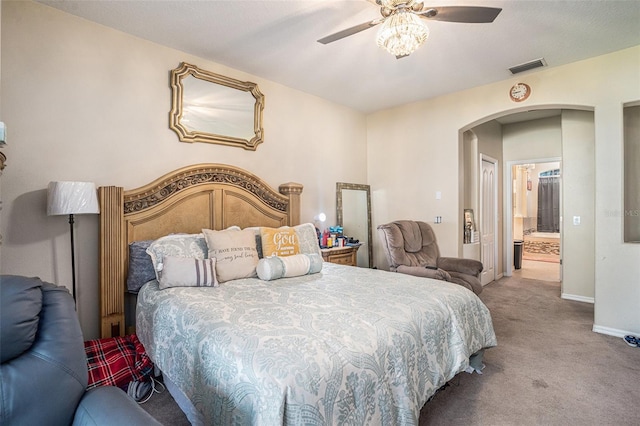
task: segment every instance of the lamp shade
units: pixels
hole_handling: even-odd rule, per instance
[[[99,207],[97,197],[97,192],[94,183],[85,182],[56,181],[58,182],[50,182],[48,188],[48,192],[47,215],[88,214],[99,214]]]

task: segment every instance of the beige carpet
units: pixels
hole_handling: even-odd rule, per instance
[[[491,310],[499,346],[486,351],[485,358],[486,367],[482,375],[461,374],[452,381],[452,385],[439,392],[421,411],[420,425],[640,425],[640,348],[629,347],[621,338],[592,333],[593,305],[560,299],[560,283],[511,277],[489,284],[480,297]]]
[[[592,332],[593,305],[560,299],[560,283],[513,277],[489,284],[480,296],[491,311],[499,345],[485,352],[485,367],[483,375],[462,373],[455,378],[421,410],[420,426],[434,425],[640,425],[640,348],[629,347],[622,339]],[[142,406],[166,426],[188,425],[187,420],[166,391]]]

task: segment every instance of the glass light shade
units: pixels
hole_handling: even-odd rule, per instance
[[[405,7],[410,8],[415,2],[415,0],[381,0],[381,5],[384,7],[392,9],[402,5]]]
[[[409,11],[405,10],[398,10],[383,22],[377,34],[377,42],[378,46],[384,48],[390,53],[396,56],[405,56],[411,54],[427,40],[429,33],[429,29],[420,17]]]
[[[88,182],[69,182],[59,181],[57,182],[50,182],[48,188],[48,192],[47,215],[54,215],[83,214],[99,214],[99,206],[97,198],[97,191],[94,183]]]

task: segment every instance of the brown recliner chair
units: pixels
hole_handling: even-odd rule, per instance
[[[441,257],[435,234],[429,224],[419,221],[401,220],[377,226],[391,271],[452,282],[463,286],[477,294],[481,293],[483,288],[480,281],[479,276],[484,267],[478,260],[447,257]]]

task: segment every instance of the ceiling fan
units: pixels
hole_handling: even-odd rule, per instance
[[[467,6],[449,6],[435,7],[425,6],[422,1],[410,0],[375,0],[376,4],[380,6],[381,17],[340,31],[318,40],[319,43],[326,44],[336,41],[381,24],[376,40],[378,45],[384,48],[399,59],[411,54],[426,41],[429,31],[423,20],[427,19],[450,22],[467,23],[490,23],[494,21],[502,9],[489,7]]]

